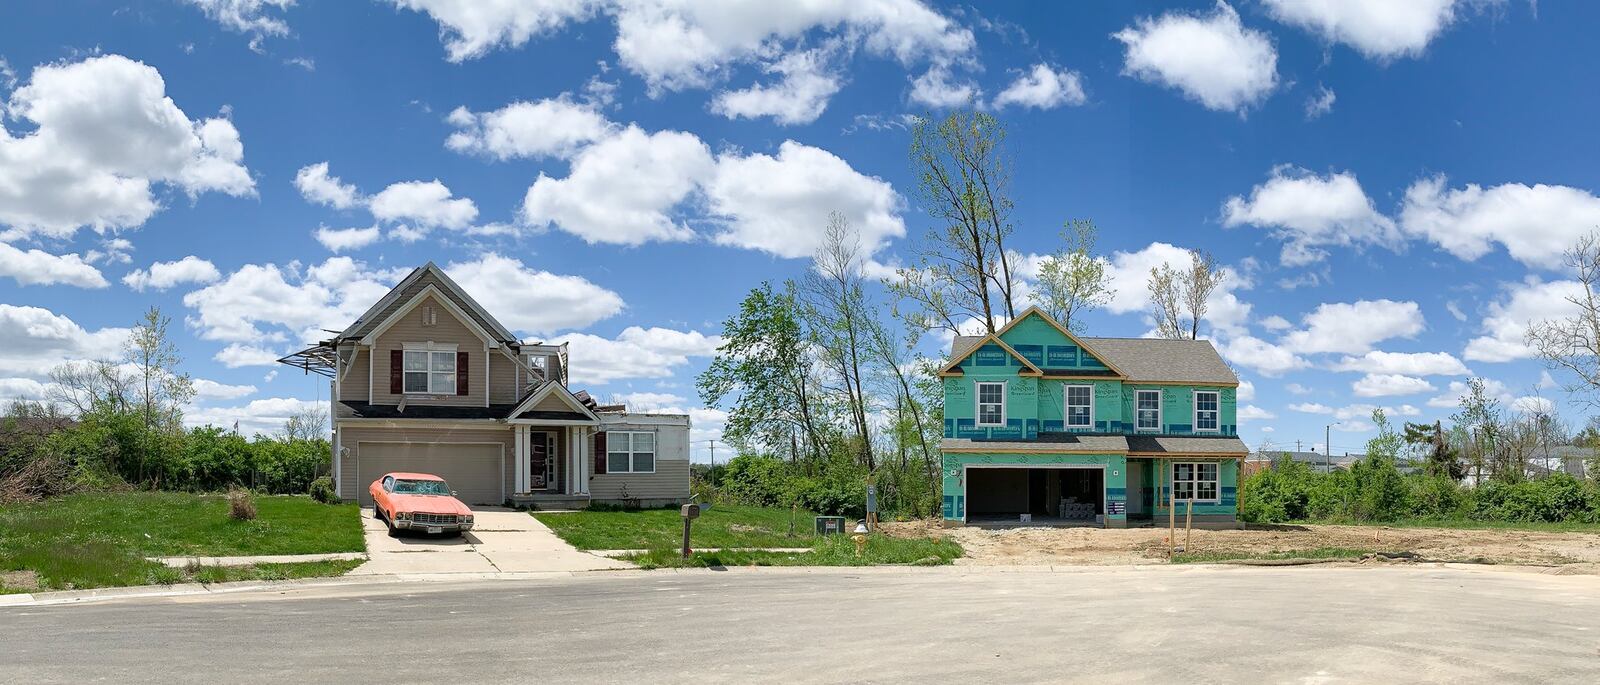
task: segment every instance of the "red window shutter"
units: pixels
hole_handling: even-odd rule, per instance
[[[390,356],[390,392],[393,394],[401,394],[403,390],[403,350],[392,350]]]
[[[458,352],[456,360],[456,381],[457,389],[456,394],[463,397],[469,393],[469,386],[468,379],[470,375],[469,356],[467,352]]]
[[[594,440],[594,474],[606,474],[606,436],[605,432],[596,432]]]

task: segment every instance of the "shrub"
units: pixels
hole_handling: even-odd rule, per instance
[[[249,491],[239,488],[231,488],[226,495],[229,508],[229,517],[235,520],[245,521],[254,520],[257,516],[257,510],[252,496]]]
[[[330,477],[324,476],[312,481],[308,491],[309,496],[315,501],[326,504],[335,504],[339,502],[339,498],[336,492],[336,489]]]

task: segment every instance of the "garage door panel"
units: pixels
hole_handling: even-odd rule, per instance
[[[372,482],[388,472],[405,471],[433,474],[445,479],[461,500],[467,504],[498,505],[504,502],[503,445],[495,443],[394,443],[362,441],[357,446],[358,495],[362,504],[371,505],[371,499],[367,489]]]

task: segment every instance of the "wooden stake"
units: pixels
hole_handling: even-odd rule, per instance
[[[1186,519],[1186,524],[1185,528],[1186,532],[1184,549],[1186,553],[1191,552],[1189,547],[1191,535],[1192,513],[1194,501],[1192,495],[1187,504]]]
[[[1175,506],[1173,506],[1173,497],[1169,494],[1167,501],[1169,512],[1169,534],[1168,538],[1169,544],[1169,562],[1174,555],[1175,539]]]

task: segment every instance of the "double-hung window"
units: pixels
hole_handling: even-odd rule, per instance
[[[1137,390],[1136,425],[1138,430],[1157,431],[1161,430],[1161,390],[1156,390]]]
[[[1194,430],[1198,432],[1214,432],[1219,430],[1220,401],[1218,391],[1195,391],[1194,396],[1195,413],[1194,418]]]
[[[977,409],[976,426],[1006,426],[1005,411],[1005,384],[1001,382],[980,382],[976,384],[977,400]]]
[[[1206,462],[1188,463],[1181,462],[1172,464],[1173,502],[1181,502],[1190,500],[1214,502],[1218,500],[1218,464],[1214,462]]]
[[[656,452],[655,432],[628,432],[606,431],[606,440],[607,459],[606,463],[607,473],[655,473]]]
[[[418,350],[406,349],[404,353],[404,367],[403,389],[405,394],[454,394],[456,390],[456,352],[452,350],[448,351]]]
[[[1088,429],[1093,427],[1093,386],[1087,385],[1068,385],[1065,390],[1065,424],[1067,428],[1073,428]]]

